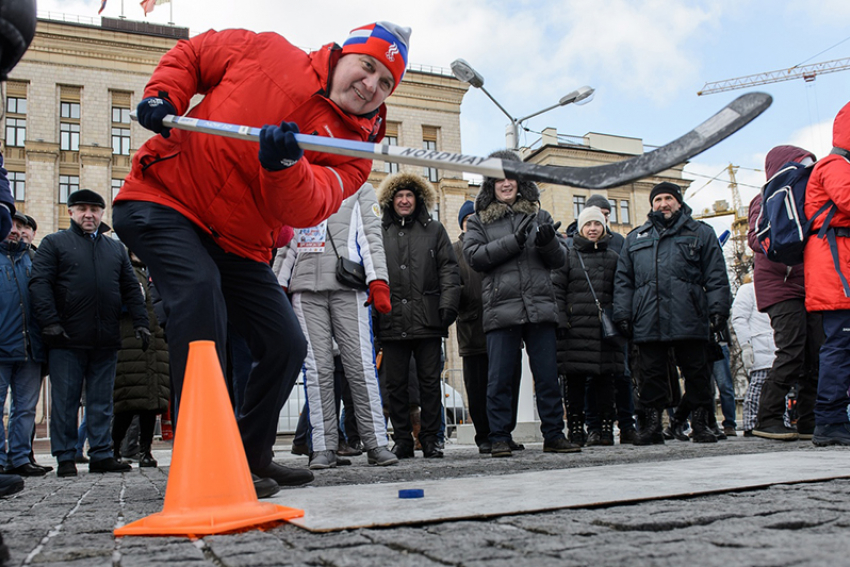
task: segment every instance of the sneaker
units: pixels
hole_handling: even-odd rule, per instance
[[[759,426],[752,430],[753,435],[759,437],[770,439],[778,440],[793,441],[798,439],[799,435],[795,428],[789,428],[782,424],[783,425],[778,425],[763,427]]]
[[[121,462],[112,457],[107,457],[109,458],[89,462],[89,472],[95,473],[122,473],[131,471],[132,467],[127,463]]]
[[[251,472],[261,478],[269,478],[273,480],[280,486],[299,486],[314,481],[314,474],[308,469],[292,468],[280,465],[272,460],[267,466],[252,469]]]
[[[24,487],[24,481],[19,475],[13,474],[0,474],[0,496],[7,496],[21,491]]]
[[[309,466],[310,470],[321,470],[331,468],[335,468],[337,465],[337,460],[335,452],[330,450],[323,451],[317,451],[310,457]]]
[[[291,447],[291,454],[296,455],[310,456],[310,450],[308,445],[295,444],[293,443]]]
[[[512,457],[512,452],[511,447],[507,441],[496,441],[491,443],[491,451],[490,453],[492,457]]]
[[[837,424],[817,425],[814,430],[812,440],[815,445],[820,447],[834,445],[841,445],[850,446],[850,423],[835,423]]]
[[[369,464],[371,465],[386,466],[398,464],[398,457],[384,446],[368,450],[367,453],[367,459]]]
[[[735,437],[737,436],[737,432],[735,427],[728,426],[724,426],[726,427],[723,427],[723,433],[728,437]]]
[[[351,447],[346,441],[340,440],[338,444],[337,455],[339,456],[350,457],[359,456],[362,454],[362,450],[358,448]]]
[[[571,442],[564,437],[561,437],[552,441],[544,441],[543,452],[567,453],[580,452],[581,450],[580,446]]]
[[[280,487],[273,479],[267,478],[261,478],[256,475],[252,474],[252,478],[256,494],[258,499],[263,498],[267,498],[272,496],[279,492]]]
[[[398,459],[412,459],[415,455],[413,446],[404,444],[400,444],[396,443],[391,451],[391,452],[395,454]]]
[[[60,477],[64,477],[77,476],[77,470],[74,460],[69,460],[67,461],[62,461],[58,463],[57,476]]]

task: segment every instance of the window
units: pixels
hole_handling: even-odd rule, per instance
[[[124,179],[115,179],[111,179],[112,198],[113,202],[117,196],[119,191],[124,183]]]
[[[399,123],[387,122],[384,141],[387,145],[394,146],[398,145],[398,131]],[[399,164],[385,161],[384,164],[384,171],[389,174],[399,173]]]
[[[617,200],[609,200],[609,206],[610,210],[609,219],[609,224],[618,223],[617,216]]]
[[[16,114],[27,115],[27,99],[23,98],[11,97],[7,98],[6,109],[7,114]]]
[[[585,207],[586,196],[581,196],[573,195],[573,216],[577,219],[580,214]]]
[[[118,155],[130,155],[130,130],[125,128],[116,128],[112,127],[112,142],[113,154]]]
[[[438,128],[431,126],[423,126],[423,148],[427,150],[437,150],[438,132]],[[439,174],[437,168],[425,167],[423,174],[430,182],[435,182],[439,181]]]
[[[25,173],[21,172],[14,172],[10,171],[8,174],[8,178],[10,185],[10,187],[16,201],[25,201],[25,194],[26,184]]]
[[[629,204],[629,200],[620,200],[620,223],[625,224],[630,224]]]
[[[66,102],[62,101],[60,104],[60,118],[67,119],[80,120],[80,104],[76,102]]]
[[[67,123],[63,122],[60,125],[60,149],[66,151],[79,151],[80,133],[80,124]]]
[[[69,194],[75,191],[79,190],[79,176],[65,175],[60,175],[59,180],[59,204],[67,204]]]
[[[25,146],[26,138],[26,119],[14,118],[9,117],[6,121],[6,130],[5,137],[7,146],[12,146],[21,147]]]
[[[130,109],[126,108],[112,107],[112,122],[120,124],[130,124]]]

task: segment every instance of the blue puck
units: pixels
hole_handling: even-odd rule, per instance
[[[405,499],[424,498],[424,489],[401,489],[398,493],[398,498]]]

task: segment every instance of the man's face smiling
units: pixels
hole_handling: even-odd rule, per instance
[[[411,191],[402,189],[402,190],[397,191],[393,198],[393,206],[396,213],[401,217],[406,217],[413,213],[416,202],[415,194]]]
[[[394,79],[388,68],[372,56],[364,54],[351,53],[341,57],[333,72],[329,98],[346,112],[355,115],[369,114],[379,108],[386,99],[393,91]]]

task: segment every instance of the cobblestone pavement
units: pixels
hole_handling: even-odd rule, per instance
[[[11,551],[11,565],[147,566],[165,564],[181,566],[301,565],[331,566],[420,565],[480,566],[613,565],[762,565],[767,566],[844,565],[850,553],[850,451],[843,448],[818,449],[808,442],[781,442],[739,437],[713,445],[697,445],[675,441],[662,446],[644,447],[622,446],[589,448],[578,454],[563,455],[543,454],[538,443],[508,459],[492,459],[469,447],[449,447],[445,459],[403,461],[399,466],[380,468],[367,466],[365,456],[355,457],[352,466],[318,472],[314,486],[452,478],[508,474],[527,471],[793,450],[847,452],[849,478],[809,484],[779,485],[764,489],[668,500],[512,516],[478,521],[457,521],[415,526],[315,534],[285,523],[269,530],[222,536],[211,536],[195,541],[184,538],[114,538],[113,528],[161,510],[168,469],[135,469],[128,474],[90,475],[83,464],[78,478],[60,479],[53,472],[44,477],[27,479],[24,492],[0,500],[0,529]],[[293,457],[281,445],[277,458],[286,464],[306,466],[306,457]],[[576,486],[559,486],[552,490],[581,490]],[[38,455],[42,465],[51,461],[46,455]]]

